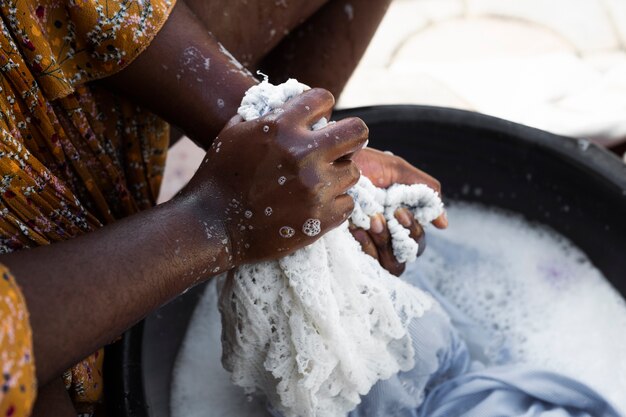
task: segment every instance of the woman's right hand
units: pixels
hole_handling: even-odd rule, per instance
[[[220,213],[210,213],[212,218],[221,217],[228,236],[229,251],[234,266],[283,256],[311,243],[347,219],[353,209],[353,200],[345,192],[359,180],[359,170],[351,158],[367,142],[368,130],[364,122],[357,118],[345,119],[314,132],[310,127],[323,117],[329,118],[334,104],[334,97],[326,90],[312,89],[288,101],[282,108],[256,120],[244,121],[238,116],[234,117],[216,138],[203,163],[181,195],[192,195],[205,209],[219,207]]]

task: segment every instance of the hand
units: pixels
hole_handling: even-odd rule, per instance
[[[355,156],[354,160],[361,170],[362,174],[366,176],[378,187],[387,188],[395,183],[410,184],[424,183],[434,189],[441,194],[441,186],[437,180],[411,165],[403,159],[393,155],[369,148],[366,148]],[[360,243],[364,251],[378,260],[383,267],[393,274],[398,276],[405,270],[405,265],[398,262],[393,254],[389,232],[383,215],[377,215],[372,218],[370,230],[366,231],[355,227],[350,228],[353,235]],[[397,220],[410,231],[410,235],[419,245],[418,257],[424,251],[426,244],[424,231],[420,224],[416,221],[407,209],[398,209],[395,214]],[[442,229],[446,228],[448,224],[445,212],[431,223],[436,227]]]
[[[256,262],[286,255],[311,243],[344,221],[353,210],[353,201],[345,192],[358,181],[360,173],[351,157],[362,148],[368,137],[368,129],[360,119],[354,118],[344,120],[313,132],[310,127],[322,117],[329,117],[334,103],[332,95],[324,89],[312,89],[287,102],[281,109],[256,120],[244,121],[238,116],[232,119],[215,140],[199,170],[183,193],[198,195],[200,201],[207,201],[206,207],[215,206],[215,200],[219,199],[224,227],[227,232],[233,265]]]

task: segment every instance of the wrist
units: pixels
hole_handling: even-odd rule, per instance
[[[208,88],[205,86],[200,87],[201,100],[197,105],[197,110],[188,112],[183,121],[181,127],[189,138],[204,150],[208,150],[217,136],[231,119],[235,116],[246,91],[251,87],[258,83],[258,80],[251,75],[247,75],[242,74],[238,76],[229,77],[227,87],[220,87],[220,86]]]
[[[227,271],[236,266],[232,254],[232,241],[224,217],[224,210],[219,193],[203,190],[211,199],[203,198],[194,193],[182,193],[163,205],[164,209],[172,213],[170,222],[172,226],[167,233],[171,233],[170,241],[174,241],[173,248],[175,261],[183,264],[186,270],[186,277],[190,279],[192,284]]]

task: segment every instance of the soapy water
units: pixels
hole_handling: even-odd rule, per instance
[[[447,207],[451,225],[447,231],[429,230],[429,246],[418,262],[408,266],[404,277],[410,282],[425,282],[439,292],[447,301],[478,326],[487,340],[479,341],[486,346],[478,354],[486,363],[495,365],[508,363],[527,364],[546,370],[558,372],[579,380],[597,390],[622,411],[626,413],[626,304],[623,298],[593,265],[584,253],[564,237],[547,227],[527,222],[520,216],[474,204],[457,203]]]
[[[489,364],[520,363],[555,371],[573,377],[598,391],[622,411],[626,410],[626,303],[582,252],[565,238],[545,226],[527,222],[520,216],[474,204],[454,203],[447,209],[451,227],[443,231],[428,228],[428,248],[420,259],[408,267],[402,278],[410,282],[421,282],[438,290],[451,305],[484,330],[484,339],[479,342],[487,348],[475,354]],[[215,281],[208,284],[207,294],[197,306],[174,369],[171,402],[172,417],[202,417],[211,409],[211,415],[251,417],[269,416],[262,399],[247,397],[240,388],[230,383],[230,375],[221,365],[221,328],[218,310],[218,293]],[[468,326],[460,325],[459,329],[464,333]]]

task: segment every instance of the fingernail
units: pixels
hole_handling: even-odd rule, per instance
[[[401,224],[405,227],[410,227],[412,223],[412,217],[410,212],[406,209],[400,209],[402,210],[398,210],[396,217]]]
[[[374,233],[378,234],[382,233],[383,229],[383,223],[381,218],[380,215],[376,215],[371,219],[370,230]]]

